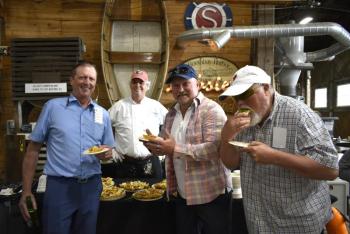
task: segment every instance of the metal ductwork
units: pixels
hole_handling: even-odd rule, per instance
[[[295,24],[264,25],[228,27],[220,28],[200,29],[188,30],[178,36],[176,42],[179,47],[184,47],[189,41],[200,41],[212,46],[214,42],[218,48],[222,47],[225,41],[220,38],[228,39],[224,36],[229,32],[231,37],[244,38],[282,37],[312,36],[330,35],[338,42],[325,49],[306,53],[306,62],[313,62],[326,60],[350,48],[350,34],[340,25],[335,23],[325,22],[323,23],[310,23],[305,25]]]
[[[264,25],[244,26],[231,27],[223,28],[197,29],[186,31],[178,36],[176,42],[177,46],[184,47],[188,42],[195,41],[209,45],[213,49],[220,49],[231,37],[242,38],[255,38],[278,37],[276,45],[278,50],[283,57],[280,57],[279,65],[281,68],[278,72],[280,83],[281,93],[290,96],[296,96],[296,86],[302,69],[310,69],[314,66],[310,62],[314,62],[333,59],[338,54],[350,48],[350,34],[339,24],[328,22],[323,23],[310,23],[305,25],[295,24]],[[304,36],[320,36],[323,35],[328,35],[333,37],[338,42],[327,48],[311,52],[304,53]]]

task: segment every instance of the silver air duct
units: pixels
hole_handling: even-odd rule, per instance
[[[281,68],[278,72],[280,83],[281,93],[290,96],[296,96],[296,87],[299,76],[302,69],[312,69],[312,62],[334,59],[333,58],[338,54],[350,48],[350,35],[343,27],[335,23],[325,22],[323,23],[311,23],[303,25],[297,24],[262,25],[229,27],[223,28],[197,29],[186,31],[178,36],[176,41],[176,45],[183,48],[189,41],[197,41],[209,45],[212,49],[219,50],[231,37],[242,38],[248,38],[279,37],[276,43],[277,48],[284,57],[278,61]],[[328,35],[333,37],[338,42],[325,49],[304,53],[304,40],[303,36],[320,36],[323,35]]]
[[[279,50],[279,56],[276,56],[276,62],[275,62],[280,69],[274,77],[279,79],[280,91],[282,94],[294,97],[297,97],[297,92],[296,88],[299,77],[302,69],[307,68],[308,64],[304,63],[306,59],[304,51],[304,36],[300,36],[296,37],[280,37],[276,42],[276,46]],[[312,63],[311,66],[312,69]]]
[[[182,48],[190,41],[200,41],[212,46],[216,46],[220,49],[223,45],[222,41],[217,42],[215,39],[225,38],[225,32],[230,32],[231,37],[244,38],[280,37],[311,36],[315,36],[328,35],[333,37],[338,42],[328,48],[312,52],[306,53],[306,62],[313,62],[326,60],[350,48],[350,35],[343,27],[335,23],[326,22],[322,23],[310,23],[305,25],[295,24],[264,25],[228,27],[204,29],[195,29],[186,31],[179,35],[176,40],[176,44]]]

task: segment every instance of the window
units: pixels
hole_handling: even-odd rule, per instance
[[[337,85],[337,102],[336,106],[339,107],[341,107],[350,106],[350,83],[345,84]]]
[[[314,108],[327,108],[327,88],[316,88],[315,91],[315,98],[314,96],[315,104]]]

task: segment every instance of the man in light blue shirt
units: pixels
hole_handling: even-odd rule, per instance
[[[20,209],[25,220],[29,219],[25,198],[30,196],[36,208],[35,199],[31,191],[31,186],[40,149],[43,143],[46,143],[47,151],[47,161],[43,172],[47,175],[47,187],[44,197],[42,217],[43,227],[43,233],[51,233],[64,234],[77,233],[92,234],[96,232],[97,215],[99,206],[99,199],[102,189],[100,160],[111,158],[111,149],[114,145],[114,139],[111,124],[108,113],[105,109],[92,101],[91,97],[96,85],[97,73],[94,65],[84,62],[77,65],[73,70],[70,81],[73,90],[69,97],[56,98],[49,101],[45,104],[38,120],[35,128],[30,136],[30,141],[23,162],[23,190],[20,202]],[[98,146],[110,149],[106,152],[94,155],[84,155],[84,151],[93,146]]]

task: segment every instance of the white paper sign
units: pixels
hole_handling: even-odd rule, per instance
[[[25,93],[63,93],[67,92],[67,83],[29,83],[25,84]]]

